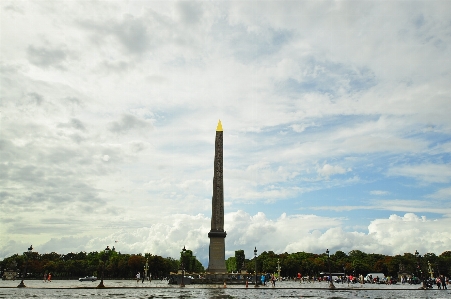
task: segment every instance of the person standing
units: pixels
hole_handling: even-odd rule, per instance
[[[139,271],[136,275],[137,284],[139,282],[140,278],[140,273]]]
[[[436,280],[436,284],[439,290],[440,288],[441,290],[441,281],[440,277],[437,277]]]
[[[49,271],[47,278],[48,282],[51,282],[52,275]]]
[[[446,279],[444,275],[443,274],[440,276],[440,280],[442,285],[442,289],[447,289],[446,283]]]
[[[43,282],[47,282],[47,273],[44,273],[43,280]]]

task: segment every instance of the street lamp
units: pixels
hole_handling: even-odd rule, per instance
[[[416,272],[417,275],[416,275],[418,279],[418,271],[420,267],[419,262],[419,254],[417,250],[416,249],[414,254],[416,258],[417,263]]]
[[[185,245],[182,250],[182,254],[181,269],[182,274],[181,283],[180,287],[185,287],[184,281],[184,277],[185,265],[184,266],[185,260],[185,251],[186,253]]]
[[[103,282],[104,278],[104,274],[105,264],[108,259],[110,250],[109,247],[110,246],[107,246],[104,251],[104,254],[102,258],[103,262],[102,268],[102,272],[101,281],[97,287],[98,288],[103,288],[105,287]]]
[[[343,270],[344,278],[343,276],[341,280],[343,285],[344,282],[342,281],[345,279],[347,279],[346,272],[346,268],[344,264],[343,266]]]
[[[416,275],[418,279],[420,278],[420,274],[421,270],[420,265],[420,257],[422,256],[418,254],[420,253],[416,250],[415,249],[415,254],[414,252],[417,262]]]
[[[434,271],[430,262],[429,260],[428,263],[428,271],[430,275],[430,278],[433,279],[434,277]]]
[[[278,278],[280,282],[281,280],[281,278],[280,273],[281,271],[280,262],[278,258],[277,262]]]
[[[146,258],[146,263],[144,267],[145,276],[144,279],[147,279],[147,273],[149,268],[148,265],[148,258]]]
[[[332,280],[330,264],[330,253],[328,249],[326,249],[326,253],[328,258],[327,261],[328,261],[329,275],[329,289],[335,289],[335,287]]]
[[[255,246],[254,250],[254,254],[255,270],[255,286],[253,287],[258,287],[257,282],[257,250]]]
[[[25,261],[25,265],[23,273],[21,282],[20,283],[17,287],[19,288],[24,287],[26,287],[24,283],[24,279],[26,274],[28,261],[29,256],[31,253],[33,249],[32,245],[30,245],[27,252],[25,252],[26,259]]]
[[[422,289],[427,289],[426,282],[425,278],[423,277],[423,273],[421,269],[421,263],[420,265],[421,260],[421,256],[417,250],[415,250],[415,256],[417,259],[417,274],[419,270],[419,272],[421,276],[422,284]],[[418,278],[418,273],[417,276]]]

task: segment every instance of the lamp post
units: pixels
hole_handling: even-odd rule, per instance
[[[146,258],[146,263],[144,267],[145,278],[143,279],[147,279],[147,273],[149,268],[148,265],[148,258]]]
[[[417,278],[419,278],[418,272],[420,267],[419,260],[419,254],[417,250],[415,250],[415,254],[414,252],[417,261],[416,274]]]
[[[26,257],[24,269],[21,282],[20,283],[17,287],[19,288],[26,287],[24,283],[24,279],[26,275],[27,267],[29,256],[33,249],[32,245],[31,244],[26,253],[25,254]]]
[[[255,246],[254,250],[254,254],[255,270],[255,286],[253,287],[258,287],[257,280],[257,250]]]
[[[341,280],[343,285],[344,281],[342,280],[346,279],[347,280],[346,272],[346,268],[344,264],[343,266],[343,270],[344,278],[343,276]]]
[[[101,281],[97,287],[98,288],[105,288],[103,281],[104,279],[104,274],[105,264],[108,259],[110,250],[109,247],[110,246],[107,246],[104,251],[104,255],[102,257],[103,263],[102,268],[102,272]]]
[[[180,287],[185,287],[184,280],[185,263],[185,251],[186,253],[185,245],[182,250],[182,255],[181,268],[181,272],[182,276],[181,279],[181,283]]]
[[[429,260],[428,263],[428,271],[430,275],[430,278],[433,279],[434,277],[434,271],[430,262]]]
[[[426,282],[425,278],[423,277],[423,273],[421,269],[421,256],[417,250],[415,250],[415,256],[417,259],[417,271],[421,276],[422,285],[421,289],[427,289]],[[417,275],[418,277],[418,274]]]
[[[421,289],[427,289],[426,285],[426,281],[423,276],[423,271],[421,271],[421,255],[416,249],[415,251],[415,256],[417,259],[417,276],[419,280],[421,276],[422,285]]]
[[[332,280],[330,264],[330,253],[328,249],[326,249],[327,258],[329,271],[329,289],[335,289],[335,287]]]

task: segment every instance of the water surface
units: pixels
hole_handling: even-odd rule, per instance
[[[409,299],[413,298],[424,299],[438,299],[451,298],[451,290],[418,290],[419,285],[392,285],[350,284],[336,284],[337,290],[329,290],[325,282],[317,283],[277,282],[276,289],[270,286],[255,288],[251,285],[247,288],[243,285],[229,285],[225,287],[221,285],[188,285],[184,288],[172,285],[168,285],[166,281],[155,281],[142,283],[131,280],[116,280],[112,281],[106,280],[104,283],[107,288],[103,289],[95,289],[99,282],[79,282],[75,280],[58,280],[47,283],[37,280],[24,282],[27,288],[16,288],[20,281],[0,281],[0,298],[47,298],[51,299],[62,298],[133,298],[152,299],[156,298],[193,299],[197,298],[216,299],[248,299],[252,298],[267,299],[278,298],[282,299],[297,298],[309,298],[313,299],[320,298],[337,299],[358,298],[377,299],[394,298]]]

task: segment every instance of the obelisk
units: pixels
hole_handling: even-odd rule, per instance
[[[219,120],[216,131],[215,148],[214,168],[213,187],[212,206],[211,229],[207,236],[210,238],[209,255],[209,263],[207,272],[212,273],[227,273],[225,262],[225,241],[226,233],[224,230],[224,197],[223,174],[223,131],[221,121]]]

